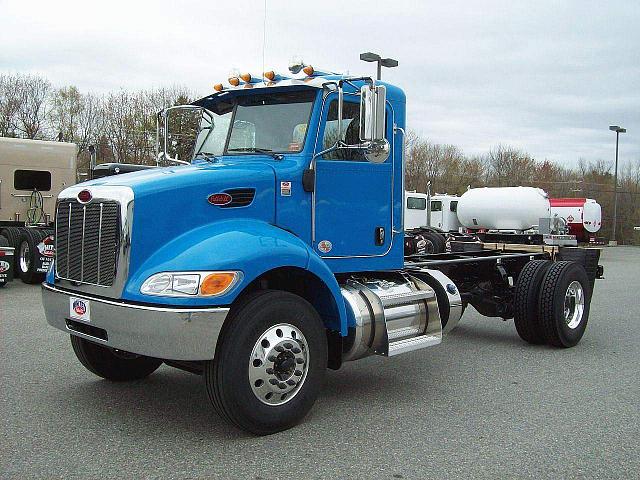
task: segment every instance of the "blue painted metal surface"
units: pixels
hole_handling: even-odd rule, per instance
[[[135,196],[129,275],[123,294],[125,300],[178,305],[230,305],[250,282],[262,274],[279,267],[292,267],[306,270],[321,280],[331,292],[338,318],[330,321],[329,327],[346,335],[348,322],[347,314],[335,273],[401,269],[403,265],[402,200],[403,196],[402,137],[393,127],[405,127],[405,95],[400,89],[387,84],[387,135],[392,147],[390,158],[380,165],[363,162],[318,160],[316,176],[316,238],[313,242],[312,194],[302,189],[302,172],[309,167],[313,153],[322,150],[322,134],[327,102],[323,102],[323,91],[319,89],[302,151],[277,160],[267,155],[231,155],[219,157],[215,163],[200,161],[191,165],[154,169],[95,180],[85,185],[125,185],[131,187]],[[237,270],[243,273],[242,281],[224,296],[203,298],[151,297],[140,294],[140,287],[146,278],[158,271]],[[255,198],[249,206],[237,208],[221,208],[208,203],[207,196],[233,188],[256,188]],[[375,245],[375,227],[385,228],[385,242],[381,245]],[[321,252],[317,244],[322,240],[331,240],[331,252]],[[285,188],[282,182],[290,182],[290,195]],[[252,94],[251,90],[232,94]],[[47,282],[54,280],[50,272]]]

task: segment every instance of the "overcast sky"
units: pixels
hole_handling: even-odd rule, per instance
[[[366,2],[267,0],[265,63],[268,69],[286,71],[289,59],[296,54],[314,66],[353,74],[374,73],[373,65],[359,62],[358,53],[369,50],[399,59],[400,67],[383,72],[383,78],[406,89],[409,127],[435,142],[455,144],[469,154],[482,153],[499,143],[520,147],[539,159],[545,158],[573,166],[579,158],[613,160],[615,135],[607,130],[610,124],[620,124],[629,130],[621,138],[620,155],[622,160],[640,160],[640,0],[609,1],[496,1],[370,1]],[[83,91],[103,92],[115,89],[183,85],[203,96],[212,90],[212,85],[226,79],[231,68],[262,72],[264,1],[111,1],[105,2],[0,0],[0,71],[42,73],[57,86],[73,84]]]

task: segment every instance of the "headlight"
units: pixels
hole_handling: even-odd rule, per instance
[[[143,294],[149,295],[181,297],[198,296],[211,296],[222,295],[231,289],[241,278],[241,272],[233,271],[205,271],[203,272],[163,272],[155,274],[146,279],[140,290]]]

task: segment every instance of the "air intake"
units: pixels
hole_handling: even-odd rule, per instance
[[[225,205],[221,206],[221,208],[233,208],[249,206],[252,203],[255,196],[255,188],[238,188],[236,189],[229,189],[224,192],[232,196],[232,201]]]

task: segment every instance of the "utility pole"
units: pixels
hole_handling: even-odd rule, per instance
[[[617,229],[617,210],[618,188],[618,158],[619,136],[620,133],[626,133],[626,129],[615,125],[609,126],[609,129],[616,132],[615,166],[614,179],[614,210],[613,217],[612,240],[610,241],[610,245],[617,245],[616,231]]]

